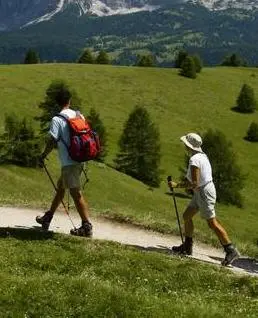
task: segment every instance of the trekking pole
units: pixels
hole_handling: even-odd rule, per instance
[[[169,187],[173,197],[174,205],[176,213],[177,219],[178,224],[181,238],[182,242],[183,245],[184,243],[183,237],[182,230],[179,217],[176,201],[174,190],[171,184],[170,183]],[[172,177],[170,176],[168,176],[167,179],[168,182],[172,182]]]
[[[58,191],[58,190],[48,170],[44,162],[43,161],[43,165],[42,163],[44,170],[45,168],[45,171],[49,178],[56,192]],[[75,230],[76,228],[67,209],[65,205],[63,200],[61,200],[61,202],[64,208],[65,212],[69,218],[71,222],[71,223],[73,226]]]

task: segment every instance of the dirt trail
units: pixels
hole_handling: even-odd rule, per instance
[[[169,253],[171,246],[180,244],[180,238],[175,236],[165,235],[155,232],[144,230],[134,226],[119,223],[98,218],[93,218],[92,221],[94,228],[94,238],[104,240],[115,241],[124,244],[134,246],[143,250],[156,251],[165,253]],[[41,211],[32,209],[5,207],[0,207],[0,226],[1,232],[6,230],[7,227],[14,228],[37,228],[38,224],[35,221],[35,217],[41,213]],[[194,253],[193,258],[202,261],[219,265],[224,256],[223,251],[201,243],[194,245]],[[256,260],[241,256],[229,269],[238,273],[253,275],[258,277],[258,261]],[[67,216],[64,212],[57,212],[51,224],[50,230],[61,233],[68,234],[71,228],[71,224]],[[80,219],[76,214],[72,214],[72,218],[76,226],[80,224]]]

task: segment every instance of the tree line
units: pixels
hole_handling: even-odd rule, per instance
[[[191,78],[196,78],[197,74],[200,73],[203,66],[203,62],[200,56],[196,54],[189,54],[186,50],[182,49],[178,51],[178,52],[175,58],[174,67],[181,69],[180,75]],[[92,52],[92,50],[88,48],[85,48],[76,61],[76,63],[85,64],[112,64],[113,62],[111,57],[106,51],[102,49],[97,53]],[[142,67],[154,67],[158,65],[157,57],[154,54],[145,54],[137,55],[134,62],[132,58],[132,65]],[[239,67],[240,66],[247,66],[247,62],[238,55],[238,54],[234,53],[226,56],[220,65],[223,66]],[[36,64],[41,63],[39,55],[35,50],[30,49],[26,52],[24,60],[24,64]]]

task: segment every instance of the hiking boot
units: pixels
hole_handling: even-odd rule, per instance
[[[37,216],[36,218],[36,222],[42,225],[42,229],[47,231],[49,228],[51,221],[53,217],[53,213],[49,211],[48,211],[42,216]]]
[[[186,237],[184,243],[178,246],[173,246],[172,249],[173,252],[178,254],[191,255],[192,255],[192,247],[193,243],[192,242],[192,238],[188,237]]]
[[[70,234],[76,236],[88,237],[92,237],[93,233],[92,231],[92,227],[91,223],[86,222],[84,223],[83,223],[81,227],[73,229],[70,230]]]
[[[231,264],[232,264],[232,262],[240,257],[240,254],[236,248],[231,244],[224,247],[226,253],[225,258],[221,263],[223,266],[227,266]]]

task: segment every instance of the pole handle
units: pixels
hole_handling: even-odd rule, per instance
[[[172,193],[174,192],[174,190],[171,184],[172,180],[172,177],[170,176],[167,177],[167,182],[169,183],[169,187]]]

